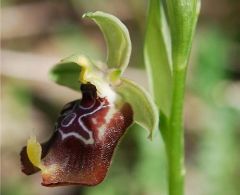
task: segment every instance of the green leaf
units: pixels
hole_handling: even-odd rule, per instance
[[[139,86],[135,83],[127,79],[123,78],[122,78],[120,84],[116,86],[116,90],[123,98],[126,102],[130,103],[133,109],[134,115],[134,121],[150,132],[149,137],[152,138],[153,131],[158,129],[158,122],[159,118],[158,114],[158,110],[153,100],[149,94],[141,87]]]
[[[102,12],[98,11],[93,13],[91,12],[84,14],[83,17],[87,17],[92,19],[100,28],[104,36],[107,46],[108,51],[107,54],[107,65],[111,68],[116,68],[121,70],[122,74],[129,62],[131,51],[131,43],[129,33],[126,27],[119,19],[112,15]]]
[[[57,64],[53,67],[49,73],[50,79],[59,84],[70,88],[74,90],[80,91],[80,78],[81,74],[80,73],[87,69],[90,73],[95,71],[93,70],[98,68],[95,64],[86,57],[82,55],[73,55],[69,57],[62,60]],[[86,67],[86,64],[88,64],[88,67]]]
[[[171,107],[172,78],[171,65],[171,54],[170,41],[166,18],[161,2],[158,0],[151,0],[149,5],[149,9],[146,34],[144,48],[144,58],[147,71],[149,76],[148,77],[150,81],[151,90],[154,97],[156,103],[158,107],[165,116],[169,116]]]
[[[174,68],[182,69],[186,67],[188,62],[189,57],[192,44],[192,41],[195,30],[196,24],[200,10],[200,0],[166,0],[166,2],[171,33],[172,43],[172,48],[173,64]]]

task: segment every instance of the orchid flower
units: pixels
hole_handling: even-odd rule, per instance
[[[47,142],[40,144],[34,136],[30,137],[26,146],[22,149],[21,154],[22,171],[29,176],[41,170],[42,180],[42,185],[46,186],[75,185],[91,186],[96,185],[103,181],[109,169],[115,149],[128,127],[135,123],[137,123],[149,131],[149,137],[151,138],[154,130],[158,128],[158,111],[151,97],[144,89],[128,79],[121,77],[129,62],[131,50],[131,43],[129,34],[127,29],[121,21],[114,16],[101,12],[88,13],[83,16],[92,19],[100,28],[103,34],[107,44],[108,50],[107,62],[98,62],[82,55],[73,55],[61,61],[49,72],[52,80],[59,84],[81,92],[82,96],[78,99],[66,104],[60,113],[55,125],[53,134]]]

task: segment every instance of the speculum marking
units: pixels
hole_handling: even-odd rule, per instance
[[[80,127],[80,129],[87,133],[89,136],[89,138],[86,138],[81,135],[77,132],[71,132],[65,133],[60,127],[59,131],[61,135],[63,140],[71,136],[73,136],[78,139],[84,142],[84,144],[94,144],[93,132],[85,125],[82,119],[84,118],[92,115],[104,108],[111,106],[109,105],[104,105],[104,104],[102,101],[99,106],[92,111],[90,112],[88,112],[78,117],[78,123]],[[76,117],[77,115],[76,114],[72,112],[73,113],[68,114],[63,120],[61,124],[63,127],[67,127],[71,125],[77,117]],[[87,109],[79,106],[79,108],[85,112],[86,112]],[[96,102],[95,100],[93,103],[94,104],[88,107],[89,108],[93,108]],[[75,104],[74,107],[76,106]]]

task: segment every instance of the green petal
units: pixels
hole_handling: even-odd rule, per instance
[[[134,121],[140,125],[144,128],[149,131],[149,137],[152,138],[153,132],[155,130],[157,130],[158,126],[158,119],[159,121],[158,111],[156,106],[153,100],[149,94],[141,87],[135,83],[129,80],[124,78],[125,79],[122,78],[120,84],[116,86],[116,90],[122,97],[122,98],[132,106],[134,114]]]
[[[131,51],[131,43],[129,33],[126,27],[119,19],[112,15],[102,12],[98,11],[93,13],[91,12],[84,14],[83,17],[87,17],[92,19],[100,28],[104,36],[105,40],[107,44],[108,53],[107,54],[107,64],[109,68],[113,68],[120,69],[122,74],[125,69],[127,66],[129,62]]]

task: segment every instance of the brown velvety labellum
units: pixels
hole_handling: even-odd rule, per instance
[[[91,84],[85,84],[80,87],[83,95],[82,100],[78,100],[71,102],[64,106],[57,121],[54,134],[49,141],[42,145],[42,163],[45,168],[42,172],[42,185],[47,186],[69,185],[71,184],[86,185],[90,186],[99,184],[105,177],[108,169],[110,165],[114,150],[125,131],[132,123],[133,119],[133,112],[130,105],[126,103],[121,106],[121,108],[117,108],[108,102],[107,97],[103,98],[98,97],[95,86]],[[39,170],[31,164],[26,154],[26,147],[21,151],[22,171],[27,174],[33,174]]]

